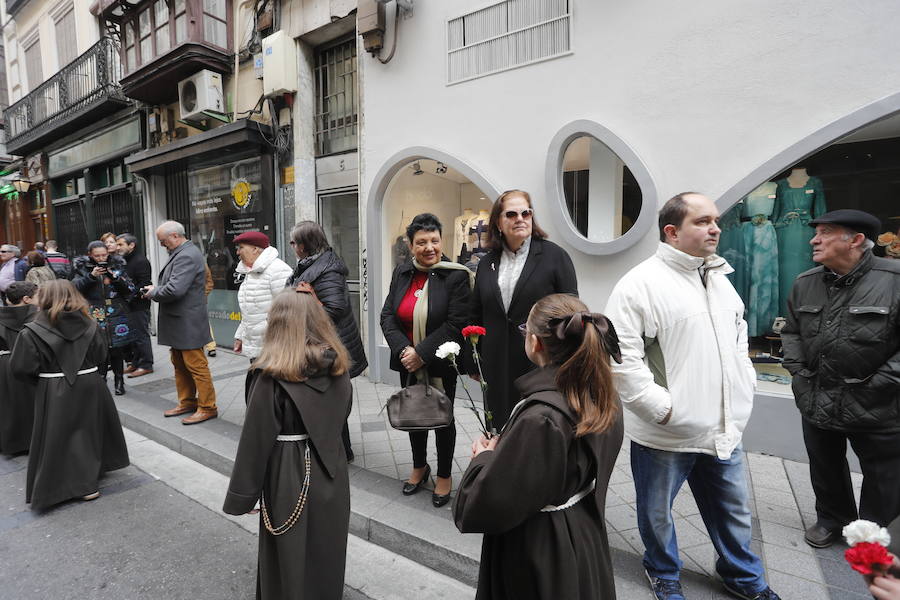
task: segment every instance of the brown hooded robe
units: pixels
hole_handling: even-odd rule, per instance
[[[340,432],[349,414],[352,390],[348,374],[332,377],[326,371],[297,383],[279,380],[253,371],[249,383],[248,406],[230,483],[223,509],[228,514],[239,515],[248,513],[264,493],[273,528],[286,522],[297,504],[305,473],[304,449],[306,442],[310,444],[311,477],[306,503],[300,517],[286,533],[275,537],[265,527],[260,513],[257,598],[269,600],[329,600],[342,598],[345,567],[350,504],[348,468]],[[277,435],[309,434],[307,442],[276,441]]]
[[[28,382],[14,378],[9,368],[11,351],[22,328],[33,319],[37,311],[36,307],[29,305],[0,307],[0,453],[13,454],[29,451],[34,415],[34,387]]]
[[[61,312],[55,324],[51,324],[46,312],[41,312],[21,330],[10,360],[10,369],[17,377],[28,380],[35,386],[34,403],[34,426],[29,458],[26,485],[26,502],[30,502],[33,510],[40,510],[66,500],[90,494],[99,489],[98,482],[101,473],[126,467],[129,463],[128,453],[117,410],[107,387],[98,371],[78,376],[77,371],[92,368],[105,362],[108,340],[92,319],[78,311]],[[39,378],[38,373],[61,373],[65,377],[53,378]]]
[[[556,367],[543,367],[522,376],[515,382],[524,399],[507,423],[495,451],[484,451],[472,460],[461,481],[454,507],[455,522],[461,533],[484,533],[476,600],[523,600],[556,598],[570,600],[607,600],[616,598],[604,513],[607,487],[623,438],[622,408],[618,407],[615,423],[606,432],[575,438],[576,415],[555,386]],[[596,488],[573,507],[553,512],[540,512],[546,505],[561,506],[596,478]]]

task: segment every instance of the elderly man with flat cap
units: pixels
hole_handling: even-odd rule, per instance
[[[812,484],[816,499],[817,522],[806,530],[805,541],[813,547],[827,547],[839,538],[842,526],[860,517],[886,526],[900,514],[900,262],[874,256],[871,249],[882,223],[875,217],[862,211],[846,209],[829,212],[809,222],[817,230],[812,240],[813,260],[821,265],[796,277],[788,302],[787,325],[783,328],[784,365],[793,375],[792,388],[802,419],[803,433],[809,459]],[[859,460],[864,476],[859,506],[857,511],[846,454],[848,440]]]

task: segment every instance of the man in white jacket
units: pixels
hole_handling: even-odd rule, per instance
[[[686,191],[666,202],[659,214],[660,243],[655,255],[633,268],[616,285],[605,311],[619,334],[623,363],[613,366],[622,403],[626,408],[626,433],[631,440],[631,462],[636,491],[639,530],[645,547],[643,562],[654,595],[661,600],[684,600],[679,580],[681,567],[672,515],[673,499],[687,480],[719,557],[716,567],[726,589],[736,597],[751,600],[775,600],[779,598],[766,584],[762,562],[751,550],[751,520],[741,444],[742,433],[751,412],[756,375],[748,356],[747,326],[743,318],[744,304],[725,275],[734,270],[715,253],[719,239],[719,211],[709,197]]]

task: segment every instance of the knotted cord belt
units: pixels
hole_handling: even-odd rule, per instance
[[[541,509],[541,512],[553,512],[565,510],[575,505],[594,490],[596,485],[596,479],[594,479],[583,489],[571,497],[563,504],[558,506],[548,505]]]
[[[304,442],[305,448],[304,454],[305,466],[305,472],[304,479],[298,499],[293,511],[286,521],[281,525],[277,527],[272,526],[271,519],[267,509],[264,494],[261,493],[260,502],[260,507],[264,524],[269,533],[276,537],[288,532],[300,517],[305,506],[308,494],[311,470],[310,449],[308,441],[309,437],[307,434],[286,434],[276,436],[276,441],[281,442]]]

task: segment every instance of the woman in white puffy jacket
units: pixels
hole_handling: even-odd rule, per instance
[[[234,351],[243,354],[252,360],[259,354],[267,324],[267,315],[274,296],[284,288],[284,282],[292,273],[292,268],[279,258],[277,249],[271,246],[268,238],[263,232],[245,232],[234,239],[240,261],[235,271],[244,276],[238,292],[238,298],[242,319],[235,335]]]

